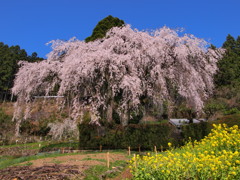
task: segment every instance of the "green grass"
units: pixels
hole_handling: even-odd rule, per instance
[[[36,142],[32,143],[20,144],[16,144],[8,145],[0,146],[0,148],[7,148],[20,147],[24,148],[27,147],[29,149],[39,149],[39,144],[41,144],[41,146],[44,146],[48,144],[48,142],[46,141],[42,142]]]
[[[27,162],[23,164],[16,164],[12,166],[29,166],[33,164],[32,162]]]
[[[96,165],[86,170],[85,172],[86,178],[85,176],[84,180],[98,180],[100,179],[100,175],[104,174],[104,172],[108,171],[108,170],[113,168],[111,167],[115,167],[119,166],[123,167],[123,168],[127,166],[127,162],[122,160],[120,160],[110,163],[110,167],[109,169],[105,166],[107,165]],[[120,172],[115,172],[117,173],[110,174],[106,177],[108,178],[111,178],[116,177],[119,173]]]
[[[11,156],[0,156],[0,164],[4,162],[4,161],[11,160],[12,158],[12,160],[16,158],[17,157]]]
[[[90,168],[85,171],[86,177],[85,176],[84,180],[99,180],[99,175],[100,175],[107,171],[108,169],[106,166],[102,165],[96,165]]]
[[[142,124],[157,124],[168,123],[168,120],[161,120],[159,121],[150,121],[142,122]]]
[[[63,148],[69,148],[78,149],[79,143],[80,142],[62,142],[58,143],[55,143],[43,146],[42,147],[41,149],[43,150],[46,149]]]
[[[46,148],[50,149],[57,148],[68,148],[66,147],[71,148],[78,149],[78,147],[79,143],[77,142],[53,142],[49,143],[48,141],[41,141],[43,142],[38,142],[22,144],[16,144],[0,146],[0,148],[12,148],[17,147],[21,148],[34,149],[46,149]],[[41,144],[40,148],[39,145],[39,144]]]
[[[90,160],[102,162],[106,162],[106,160],[104,159],[100,159],[87,157],[87,158],[82,159],[81,161],[90,161],[88,160],[92,161]]]

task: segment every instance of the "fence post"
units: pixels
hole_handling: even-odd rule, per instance
[[[110,166],[110,165],[109,152],[107,152],[107,168],[111,167]]]
[[[156,146],[154,146],[154,150],[157,155],[157,150]]]
[[[137,167],[136,158],[136,154],[134,154],[134,167],[136,168]]]
[[[128,154],[130,157],[131,153],[131,149],[129,145],[128,147]]]
[[[102,145],[100,145],[100,152],[102,152]]]

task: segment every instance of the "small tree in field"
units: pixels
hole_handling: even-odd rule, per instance
[[[71,108],[71,118],[75,120],[79,118],[84,107],[88,107],[91,112],[91,123],[102,124],[106,121],[113,122],[113,112],[119,115],[121,124],[126,125],[132,117],[132,111],[137,115],[141,111],[145,111],[146,104],[159,104],[159,112],[164,101],[173,102],[180,96],[184,98],[189,106],[193,108],[198,112],[202,110],[204,100],[212,93],[213,85],[213,76],[217,69],[216,63],[223,53],[222,49],[206,49],[207,42],[192,35],[187,35],[179,36],[177,31],[164,27],[158,30],[151,32],[144,32],[131,29],[129,25],[125,26],[112,28],[103,39],[87,43],[78,40],[74,38],[68,41],[51,41],[53,50],[45,61],[34,63],[21,62],[21,67],[16,77],[14,86],[12,90],[13,94],[18,96],[17,107],[15,117],[17,118],[20,112],[28,110],[27,106],[23,106],[20,104],[27,104],[32,101],[32,96],[43,95],[48,95],[54,92],[57,95],[64,96]]]

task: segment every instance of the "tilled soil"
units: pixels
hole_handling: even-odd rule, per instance
[[[42,167],[23,166],[11,167],[6,169],[0,170],[0,179],[3,180],[65,180],[76,177],[76,176],[80,178],[84,176],[83,172],[79,171],[79,166],[73,165],[66,165],[54,164],[56,165],[40,166]]]
[[[34,155],[38,153],[38,149],[24,149],[24,147],[11,147],[7,148],[0,148],[0,155],[5,156],[27,156]]]

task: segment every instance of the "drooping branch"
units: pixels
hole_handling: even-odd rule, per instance
[[[71,93],[70,99],[72,108],[71,114],[74,119],[80,115],[81,107],[88,106],[91,110],[93,123],[99,123],[101,118],[104,119],[104,111],[107,118],[112,118],[111,114],[113,108],[121,115],[124,125],[131,118],[127,113],[129,110],[134,111],[138,111],[141,104],[141,97],[145,96],[154,101],[172,100],[168,84],[170,82],[176,86],[176,93],[185,98],[187,103],[197,111],[201,111],[205,99],[212,93],[213,85],[213,76],[217,69],[216,61],[221,58],[224,51],[223,49],[207,49],[207,42],[192,35],[187,35],[179,36],[177,31],[164,27],[151,33],[134,30],[128,25],[120,28],[115,27],[109,31],[104,39],[87,43],[74,39],[67,41],[52,41],[53,51],[48,55],[48,59],[44,61],[35,63],[30,63],[22,62],[20,70],[17,74],[12,92],[18,96],[18,102],[27,103],[34,96],[42,94],[47,95],[55,89],[57,96],[66,96]]]

